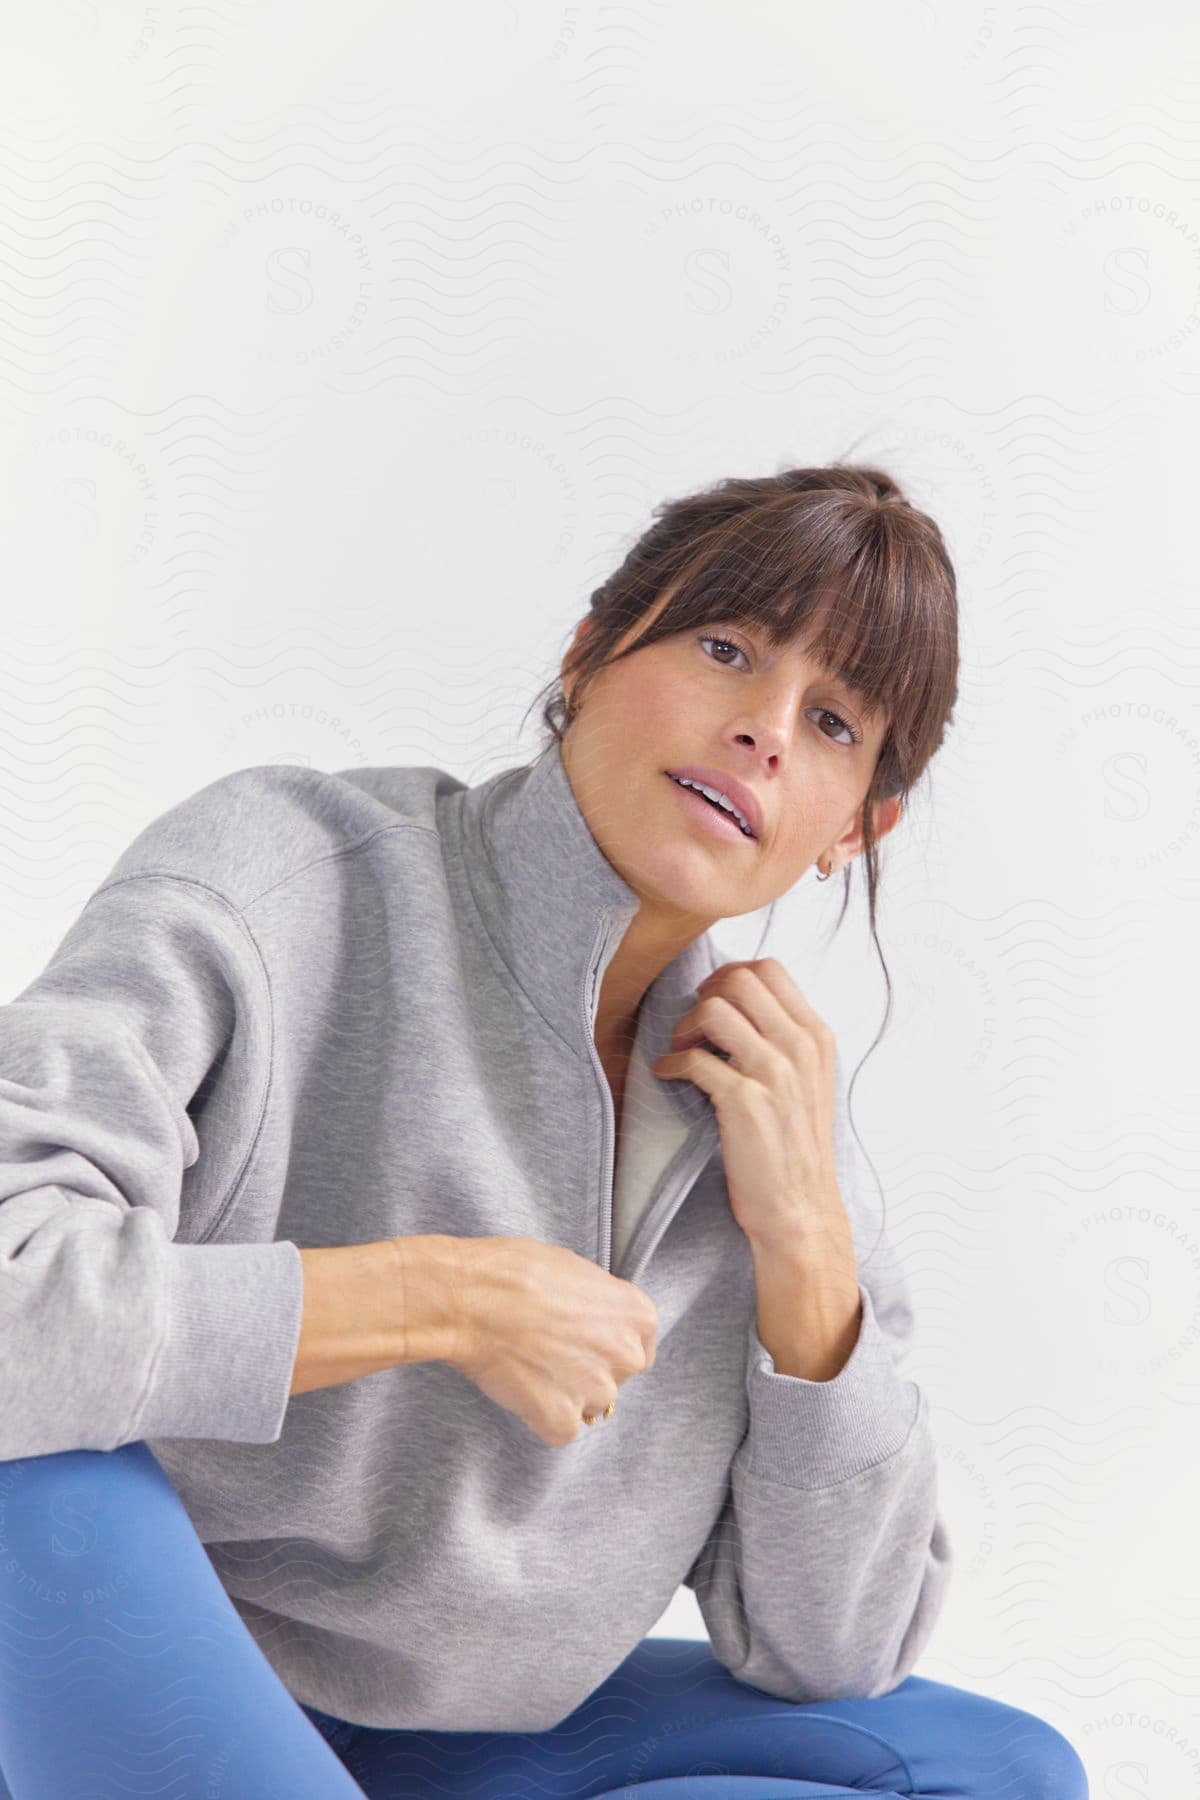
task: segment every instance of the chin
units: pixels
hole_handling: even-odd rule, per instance
[[[678,848],[664,846],[647,853],[644,847],[633,851],[624,867],[617,863],[618,871],[644,902],[663,907],[670,907],[697,918],[723,916],[714,912],[714,907],[735,897],[729,889],[729,878],[706,859],[691,846]],[[744,890],[744,881],[738,884],[738,898]]]

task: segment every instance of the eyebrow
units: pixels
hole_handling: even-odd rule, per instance
[[[888,720],[889,713],[886,701],[882,700],[872,706],[866,689],[852,681],[847,674],[818,663],[818,679],[826,681],[835,688],[870,720]],[[729,624],[749,629],[752,634],[757,633],[767,637],[767,630],[757,621],[745,621],[730,619]]]
[[[864,720],[873,724],[881,721],[885,726],[890,722],[890,713],[886,700],[882,699],[873,704],[866,690],[850,681],[845,676],[835,675],[825,677],[862,713]]]
[[[856,684],[845,674],[824,669],[818,678],[828,682],[834,687],[840,690],[842,694],[865,712],[870,710],[869,696],[864,688]]]

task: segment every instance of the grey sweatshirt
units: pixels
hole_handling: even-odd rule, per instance
[[[781,1375],[757,1336],[753,1257],[728,1205],[714,1105],[692,1081],[643,1081],[631,1141],[647,1181],[640,1204],[623,1145],[624,1227],[615,1231],[613,1100],[592,1040],[599,984],[638,902],[591,837],[556,746],[473,787],[433,767],[249,767],[221,777],[150,822],[91,896],[43,972],[0,1012],[0,1460],[146,1440],[173,1482],[239,1615],[295,1699],[361,1725],[438,1730],[546,1731],[578,1707],[653,1628],[682,1582],[694,1590],[715,1654],[736,1679],[787,1701],[886,1694],[913,1669],[936,1624],[951,1566],[924,1390],[900,1371],[914,1322],[902,1273],[855,1173],[839,1057],[834,1127],[837,1176],[855,1237],[863,1312],[856,1348],[832,1381]],[[300,1249],[428,1234],[528,1236],[569,1249],[645,1289],[659,1313],[655,1367],[622,1385],[614,1415],[555,1449],[446,1362],[411,1363],[289,1399],[303,1303]],[[706,932],[649,988],[638,1017],[638,1068],[656,1059],[721,953]]]

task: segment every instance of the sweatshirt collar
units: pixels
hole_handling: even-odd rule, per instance
[[[463,791],[462,824],[472,890],[490,938],[513,978],[553,1030],[582,1057],[589,1058],[601,979],[639,905],[638,897],[602,853],[576,801],[556,739],[532,763],[508,770]],[[698,984],[718,963],[707,931],[686,946],[648,988],[639,1010],[637,1042],[651,1063],[668,1050],[673,1025],[696,1001]],[[693,1122],[715,1113],[711,1100],[694,1082],[679,1080],[659,1083],[679,1112]],[[598,935],[604,927],[608,935],[601,951]],[[589,980],[593,955],[599,958]]]

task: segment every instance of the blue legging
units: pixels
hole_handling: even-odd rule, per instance
[[[81,1450],[0,1463],[0,1800],[127,1800],[128,1795],[170,1800],[468,1800],[775,1800],[799,1795],[859,1800],[864,1792],[890,1800],[1087,1800],[1086,1771],[1067,1738],[1034,1714],[957,1687],[910,1676],[885,1697],[791,1704],[732,1679],[704,1642],[648,1637],[568,1718],[536,1734],[377,1729],[340,1721],[297,1703],[269,1664],[230,1601],[175,1489],[145,1442],[107,1451]]]

